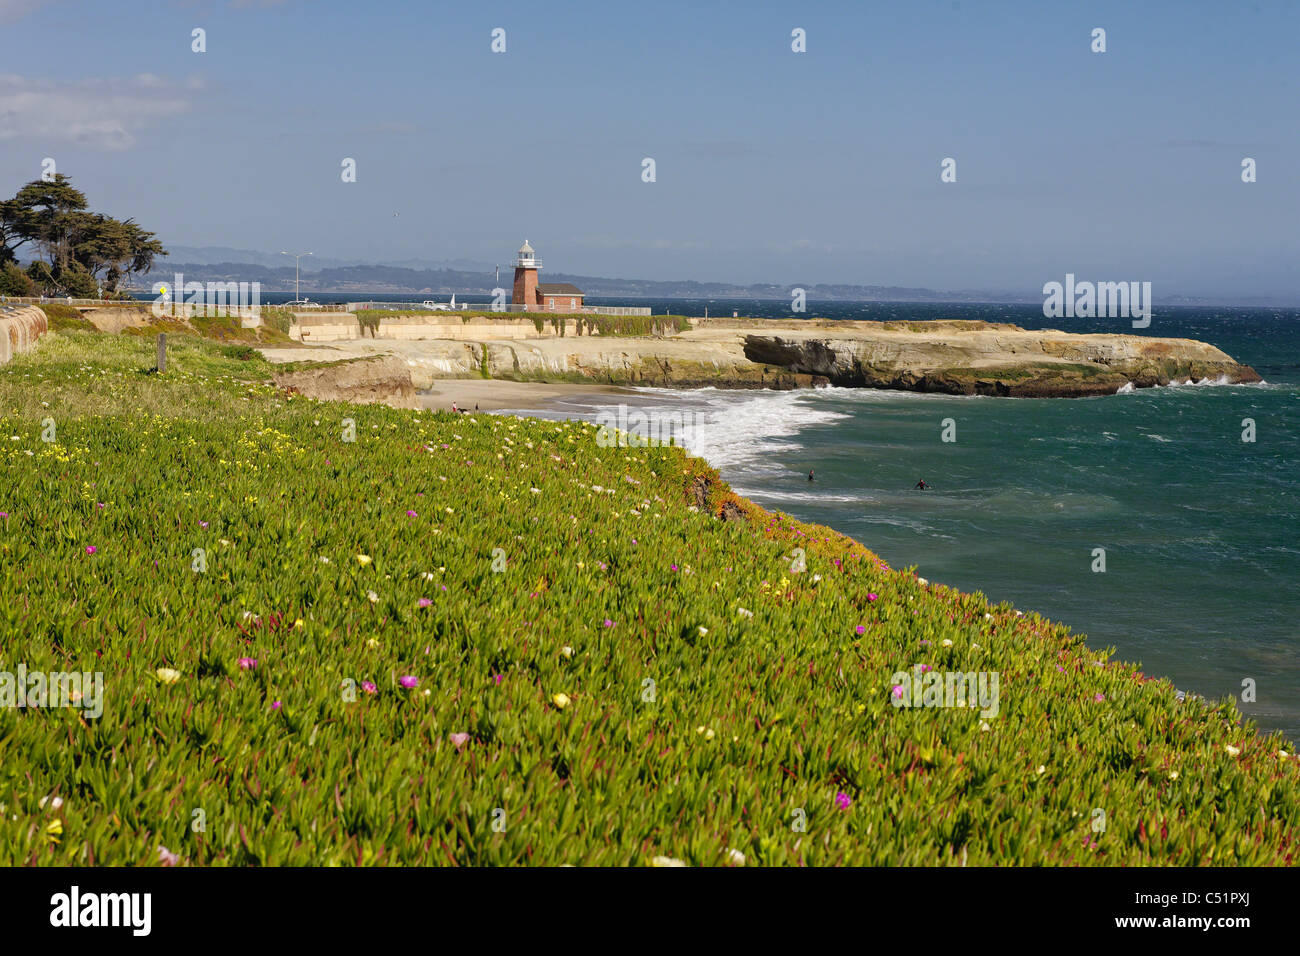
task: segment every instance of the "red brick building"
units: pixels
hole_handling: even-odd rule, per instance
[[[570,312],[582,311],[584,293],[575,286],[568,283],[538,284],[537,276],[542,264],[526,239],[516,258],[512,299],[512,305],[522,305],[539,311]]]

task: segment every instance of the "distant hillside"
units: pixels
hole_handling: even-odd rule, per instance
[[[614,278],[547,272],[547,281],[572,283],[592,297],[668,299],[790,299],[793,288],[803,288],[810,301],[959,302],[1043,302],[1039,290],[943,290],[896,286],[802,283],[741,285],[719,282]],[[457,265],[482,266],[465,260],[454,260],[437,268],[416,268],[410,265],[342,264],[321,267],[323,263],[339,260],[321,259],[300,273],[300,288],[303,295],[337,294],[488,295],[497,284],[491,268],[452,267]],[[260,253],[248,253],[262,261],[196,261],[183,256],[191,247],[178,247],[147,277],[147,282],[170,281],[175,273],[183,273],[187,281],[259,282],[264,293],[294,293],[295,271],[291,259]],[[1164,305],[1214,306],[1229,305],[1269,307],[1293,305],[1292,300],[1269,297],[1197,297],[1175,294],[1156,295],[1156,301]],[[499,286],[510,290],[513,272],[502,264]],[[207,246],[206,253],[241,251]]]

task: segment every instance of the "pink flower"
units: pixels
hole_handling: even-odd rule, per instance
[[[858,635],[863,635],[866,629],[864,625],[858,625],[855,630]]]
[[[102,503],[97,503],[97,508],[99,509],[103,509],[106,507],[105,503],[100,502]]]
[[[412,689],[419,686],[419,680],[415,676],[409,675],[400,677],[398,683],[405,688]]]
[[[254,670],[258,665],[258,660],[248,657],[240,657],[237,662],[240,669],[247,670]]]
[[[411,510],[407,510],[406,515],[411,518],[415,518],[419,516],[415,511]]]
[[[465,733],[454,733],[449,735],[449,741],[459,750],[469,741],[469,735]]]
[[[200,521],[199,523],[201,527],[205,529],[209,526],[207,521]]]
[[[420,598],[418,602],[418,606],[422,608],[430,606],[432,603],[431,599],[425,598]]]
[[[671,570],[675,572],[678,570],[678,566],[674,564],[673,563],[670,567]]]
[[[904,695],[904,687],[901,685],[894,685],[891,689],[894,697],[898,699],[902,699]]]
[[[279,710],[282,706],[282,701],[276,701],[271,704],[271,710]]]
[[[86,554],[94,554],[98,551],[96,546],[86,546],[85,551]]]
[[[869,593],[867,597],[869,602],[875,602],[878,598],[878,594],[874,593]]]
[[[852,802],[851,798],[846,794],[842,792],[837,792],[835,799],[836,805],[842,810],[846,810],[851,806]]]
[[[1102,702],[1105,700],[1105,696],[1099,692],[1094,695],[1093,701],[1098,702]]]
[[[499,685],[504,678],[504,674],[495,674],[494,679],[495,683]]]
[[[176,865],[179,861],[179,856],[166,848],[165,846],[159,845],[158,848],[160,864],[165,867],[171,867]]]
[[[920,669],[923,674],[933,669],[930,665],[926,664],[921,664]]]
[[[361,682],[361,686],[364,691],[369,694],[373,694],[377,693],[377,685],[369,680]]]
[[[8,512],[0,512],[0,519],[6,519],[10,516]]]
[[[606,628],[610,628],[614,626],[614,622],[610,619],[604,619],[603,626]]]

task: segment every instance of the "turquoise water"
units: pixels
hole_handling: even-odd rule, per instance
[[[1268,384],[1178,386],[1089,399],[966,398],[838,388],[793,392],[643,390],[634,402],[651,410],[700,416],[686,443],[716,465],[739,493],[801,519],[824,523],[855,537],[897,567],[913,565],[926,578],[1033,609],[1086,634],[1093,648],[1114,646],[1120,656],[1207,698],[1235,695],[1244,714],[1300,740],[1300,470],[1300,310],[1157,309],[1149,334],[1203,339],[1258,369]],[[1037,306],[846,304],[811,309],[832,318],[974,318],[1075,331],[1134,332],[1125,319],[1045,323]],[[779,314],[780,304],[714,303],[710,313]],[[594,418],[598,407],[570,401],[550,414]],[[956,442],[941,441],[942,420],[955,421]],[[1256,442],[1241,441],[1245,417],[1256,422]],[[1257,685],[1254,703],[1240,700],[1247,677]],[[1096,548],[1105,549],[1105,573],[1094,572]],[[922,476],[934,489],[912,490]]]

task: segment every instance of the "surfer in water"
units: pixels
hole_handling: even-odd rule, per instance
[[[814,472],[811,468],[808,474],[808,481],[811,482],[815,481]]]
[[[914,487],[916,489],[922,490],[926,490],[932,487],[923,480],[925,479],[920,479]]]

